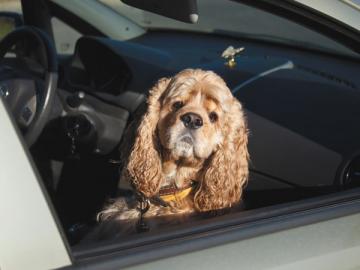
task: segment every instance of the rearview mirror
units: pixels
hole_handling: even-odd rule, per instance
[[[0,41],[5,36],[16,28],[23,25],[23,22],[22,17],[20,14],[13,12],[0,12]]]
[[[128,5],[144,10],[148,11],[168,17],[174,19],[188,23],[196,23],[198,19],[198,13],[197,4],[196,0],[120,0]]]

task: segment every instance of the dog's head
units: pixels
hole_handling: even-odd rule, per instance
[[[209,71],[205,72],[201,70],[185,70],[176,75],[170,82],[161,99],[160,104],[159,120],[157,125],[159,137],[161,145],[169,151],[174,159],[206,159],[223,143],[225,138],[227,115],[230,111],[234,101],[230,91],[222,79],[214,73]]]
[[[161,79],[152,89],[148,100],[148,112],[144,115],[138,130],[133,150],[130,155],[126,170],[138,190],[149,196],[155,195],[159,190],[164,177],[162,171],[162,158],[165,152],[174,160],[185,160],[187,165],[200,162],[204,164],[201,170],[200,186],[195,196],[195,205],[199,211],[213,210],[230,206],[240,199],[242,187],[248,176],[247,132],[246,124],[241,105],[232,95],[225,82],[215,73],[208,71],[187,69],[170,78]]]

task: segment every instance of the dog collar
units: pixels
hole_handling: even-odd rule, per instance
[[[179,200],[181,200],[187,197],[191,192],[194,188],[194,186],[193,182],[187,186],[183,188],[179,189],[175,187],[165,187],[159,190],[159,197],[164,201],[168,203],[169,202]]]
[[[183,190],[176,192],[172,194],[164,195],[160,195],[160,197],[163,201],[168,202],[179,200],[181,200],[187,197],[191,192],[193,188],[191,187],[190,187]]]

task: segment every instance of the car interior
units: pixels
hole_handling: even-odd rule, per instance
[[[233,93],[244,105],[250,130],[249,149],[251,160],[250,177],[243,196],[244,209],[240,212],[218,217],[212,216],[176,227],[162,230],[162,240],[182,234],[198,232],[231,224],[239,221],[243,222],[256,216],[270,215],[282,211],[291,211],[305,206],[302,201],[320,203],[319,198],[329,198],[333,195],[359,186],[360,154],[360,105],[359,51],[343,54],[232,36],[225,33],[206,33],[150,29],[143,35],[126,41],[111,39],[90,25],[53,2],[44,0],[29,1],[23,0],[21,25],[0,41],[0,80],[2,96],[6,96],[6,88],[15,92],[6,99],[8,106],[30,152],[69,243],[81,258],[85,253],[81,241],[96,224],[96,215],[110,198],[122,193],[118,189],[120,144],[126,129],[144,104],[150,87],[160,78],[174,75],[181,70],[189,67],[215,71],[225,80]],[[55,50],[51,20],[53,16],[74,26],[83,36],[76,41],[74,53],[70,55],[61,55]],[[220,56],[229,45],[236,47],[245,47],[245,51],[238,57],[236,68],[230,68]],[[145,240],[150,241],[157,234],[150,232],[143,235],[132,236],[116,245],[125,249]]]

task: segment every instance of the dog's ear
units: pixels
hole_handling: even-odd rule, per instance
[[[135,188],[146,196],[151,197],[157,194],[163,179],[161,159],[160,151],[156,131],[161,105],[161,99],[164,92],[169,85],[170,79],[162,77],[150,91],[147,103],[148,103],[147,111],[143,116],[142,120],[137,130],[136,136],[133,148],[130,153],[125,170],[126,178],[131,180]]]
[[[224,123],[222,123],[225,137],[224,141],[210,157],[201,174],[199,190],[196,192],[194,200],[196,209],[202,212],[226,208],[231,206],[240,201],[242,193],[242,189],[248,178],[248,168],[249,156],[247,147],[248,135],[246,120],[240,104],[234,97],[232,103],[231,110],[226,114]]]

